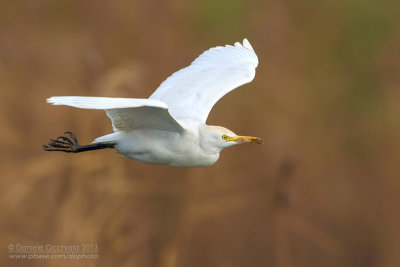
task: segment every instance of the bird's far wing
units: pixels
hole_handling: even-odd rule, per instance
[[[258,59],[252,47],[247,39],[243,39],[243,44],[236,42],[234,46],[217,47],[209,49],[192,62],[191,65],[176,72],[161,84],[157,90],[151,95],[149,99],[161,101],[169,105],[169,111],[175,119],[180,119],[187,118],[196,119],[205,123],[209,113],[216,102],[226,94],[232,90],[240,86],[253,80],[255,75],[255,69],[258,64]]]
[[[168,106],[161,101],[148,99],[120,98],[98,97],[88,97],[66,96],[60,97],[51,97],[46,101],[55,105],[66,105],[79,108],[90,109],[102,109],[106,111],[107,116],[111,119],[114,131],[130,131],[136,129],[142,128],[180,132],[183,130],[182,126],[172,117],[168,111]]]

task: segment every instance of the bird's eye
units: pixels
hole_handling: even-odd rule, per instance
[[[222,138],[223,140],[227,140],[228,138],[228,136],[227,135],[223,135]]]

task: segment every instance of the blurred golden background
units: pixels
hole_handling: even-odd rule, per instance
[[[0,10],[0,85],[1,153],[0,206],[1,266],[222,266],[274,266],[278,267],[311,266],[400,266],[400,173],[399,169],[400,155],[400,2],[374,0],[324,1],[266,0],[199,1],[57,0],[3,1]],[[111,124],[104,112],[52,106],[44,101],[51,96],[75,95],[94,96],[148,97],[169,74],[185,66],[210,47],[241,41],[244,37],[248,38],[261,61],[254,81],[227,95],[212,110],[207,124],[224,126],[238,133],[263,137],[266,144],[237,146],[224,151],[215,166],[201,168],[180,168],[148,165],[122,157],[110,150],[73,154],[43,152],[40,145],[68,130],[73,131],[84,144],[112,131]],[[9,243],[34,244],[98,244],[100,257],[96,260],[9,260],[7,247]]]

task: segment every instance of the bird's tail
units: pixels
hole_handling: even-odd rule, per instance
[[[110,134],[96,138],[93,142],[94,143],[117,143],[119,139],[119,132],[115,132],[115,133]]]

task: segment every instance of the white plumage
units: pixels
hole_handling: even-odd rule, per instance
[[[260,143],[261,139],[253,137],[238,136],[229,130],[222,127],[205,125],[209,113],[216,102],[226,94],[237,87],[253,80],[258,63],[258,59],[250,43],[245,38],[242,44],[237,42],[234,46],[217,47],[212,48],[202,54],[187,67],[176,72],[160,85],[158,89],[147,99],[67,96],[49,98],[47,101],[55,105],[66,105],[79,108],[94,109],[104,109],[112,122],[114,133],[96,139],[95,144],[107,143],[112,144],[118,152],[128,157],[149,163],[164,164],[176,166],[203,166],[212,164],[217,160],[222,149],[231,145],[246,142]],[[58,146],[51,143],[44,149],[69,152],[81,152],[71,149]],[[97,149],[93,148],[85,150]]]
[[[243,44],[237,43],[233,46],[218,47],[212,48],[202,54],[187,67],[176,72],[160,85],[160,86],[150,97],[150,99],[156,99],[168,104],[170,113],[176,118],[191,118],[205,123],[209,113],[216,102],[226,94],[232,90],[244,84],[253,81],[255,74],[255,69],[258,64],[258,59],[253,49],[247,39],[244,39]]]

